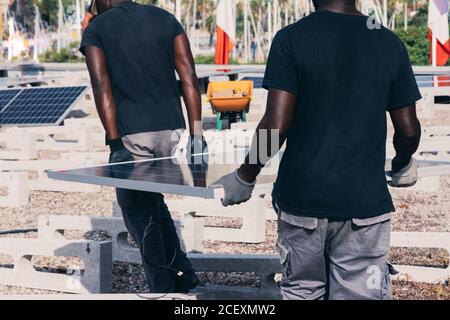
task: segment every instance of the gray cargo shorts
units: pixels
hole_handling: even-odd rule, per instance
[[[342,220],[322,219],[292,216],[279,211],[275,204],[274,206],[278,214],[278,233],[277,250],[280,255],[282,270],[282,279],[280,283],[282,298],[286,300],[301,299],[310,300],[319,299],[342,300],[360,300],[364,299],[379,300],[389,299],[391,288],[390,274],[396,273],[388,261],[388,256],[390,240],[390,221],[389,217],[383,221],[352,219]]]

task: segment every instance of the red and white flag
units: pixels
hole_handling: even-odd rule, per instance
[[[450,43],[449,38],[448,17],[449,5],[448,0],[429,0],[428,25],[431,42],[430,59],[432,63],[441,66],[446,64],[450,56]],[[436,41],[432,41],[434,37]]]
[[[215,64],[229,64],[229,55],[233,48],[235,43],[235,30],[236,28],[234,16],[234,0],[219,0],[217,8],[216,38]]]

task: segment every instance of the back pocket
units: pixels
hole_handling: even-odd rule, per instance
[[[367,226],[359,226],[351,222],[351,226],[349,231],[348,240],[348,247],[351,252],[355,252],[361,254],[367,254],[368,256],[375,255],[383,255],[388,253],[390,242],[390,220],[386,221]]]

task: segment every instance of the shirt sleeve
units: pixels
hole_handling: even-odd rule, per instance
[[[399,62],[399,68],[396,76],[390,85],[388,101],[387,108],[388,111],[400,108],[413,103],[421,99],[422,97],[418,88],[417,82],[415,78],[413,70],[411,66],[409,56],[407,50],[405,46],[401,40],[399,40],[400,44],[400,51],[398,56]]]
[[[91,23],[89,25],[83,33],[79,51],[84,55],[85,55],[85,51],[86,47],[90,46],[94,46],[103,49],[103,47],[101,39],[95,28],[95,24]]]
[[[270,51],[267,63],[264,77],[262,87],[266,89],[273,88],[285,91],[298,96],[298,80],[297,71],[295,65],[294,56],[290,45],[284,33],[282,32],[278,32],[273,41]]]
[[[173,38],[174,38],[181,34],[185,32],[183,27],[176,17],[172,15],[171,28],[173,34]]]

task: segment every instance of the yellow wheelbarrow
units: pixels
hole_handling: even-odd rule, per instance
[[[234,120],[239,116],[240,120],[244,122],[246,121],[246,115],[249,111],[250,103],[253,93],[253,81],[249,80],[242,81],[212,82],[208,85],[206,101],[210,103],[213,111],[216,116],[216,128],[218,131],[222,130],[222,120],[226,118],[230,121]]]

